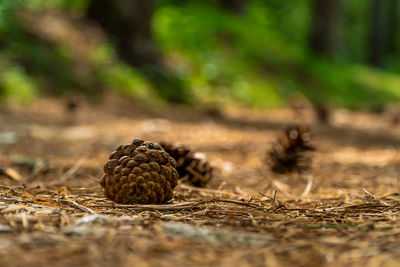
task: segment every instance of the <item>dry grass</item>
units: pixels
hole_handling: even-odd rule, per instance
[[[377,115],[336,111],[333,127],[313,125],[317,147],[313,175],[305,178],[294,176],[277,176],[267,171],[263,160],[270,143],[284,126],[295,119],[289,111],[256,111],[229,109],[225,118],[209,118],[204,115],[187,115],[174,109],[151,113],[128,107],[121,112],[117,107],[130,104],[113,99],[98,107],[83,106],[76,117],[68,117],[57,100],[42,100],[25,109],[14,107],[0,114],[1,131],[15,133],[18,141],[13,144],[0,143],[0,164],[14,169],[22,176],[20,181],[0,176],[0,266],[69,266],[73,265],[108,266],[186,265],[257,266],[397,266],[400,261],[400,223],[399,166],[400,131]],[[127,143],[134,137],[157,141],[165,140],[185,143],[206,154],[219,171],[208,188],[196,188],[181,183],[176,189],[173,202],[163,205],[117,205],[105,199],[97,180],[109,152],[120,143]],[[47,163],[38,168],[29,168],[40,160]],[[311,116],[305,116],[307,122],[312,122]],[[29,156],[23,165],[20,160]],[[18,157],[20,165],[14,165]]]

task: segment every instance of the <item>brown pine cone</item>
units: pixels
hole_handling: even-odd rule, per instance
[[[179,175],[175,168],[176,162],[159,144],[134,138],[132,144],[118,147],[110,156],[108,161],[104,166],[104,174],[100,181],[101,186],[104,188],[105,196],[114,202],[126,204],[131,203],[140,203],[144,204],[157,203],[165,203],[173,198],[173,189],[177,186]]]
[[[273,172],[282,174],[296,171],[300,173],[311,169],[312,159],[310,155],[306,152],[315,150],[311,144],[311,135],[308,127],[302,125],[288,126],[281,135],[268,153],[268,163]]]
[[[198,187],[203,187],[211,180],[213,173],[213,169],[210,165],[208,161],[204,159],[193,153],[190,149],[183,145],[173,145],[175,144],[160,142],[161,146],[175,159],[177,163],[176,168],[182,181],[186,181],[191,184]]]

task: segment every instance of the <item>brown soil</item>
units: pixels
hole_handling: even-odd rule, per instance
[[[332,124],[328,126],[314,124],[310,111],[306,110],[301,117],[288,110],[269,110],[257,111],[240,108],[227,108],[222,114],[192,110],[183,107],[148,110],[125,100],[111,96],[104,103],[95,105],[84,104],[75,111],[67,112],[65,103],[55,99],[41,99],[27,107],[12,106],[0,112],[0,165],[18,172],[22,176],[0,176],[0,266],[7,266],[156,266],[184,265],[259,266],[397,266],[400,261],[400,195],[400,128],[394,126],[382,115],[335,110]],[[121,144],[126,144],[136,137],[157,142],[162,141],[183,143],[206,155],[217,171],[211,183],[204,189],[181,184],[176,188],[174,202],[163,205],[116,205],[105,199],[98,181],[102,174],[102,167],[111,151]],[[271,173],[265,163],[266,152],[280,131],[288,124],[300,120],[311,124],[316,148],[312,174],[301,177],[297,175],[278,175]]]

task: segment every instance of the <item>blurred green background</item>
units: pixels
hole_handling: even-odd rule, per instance
[[[270,107],[281,106],[298,97],[305,97],[314,104],[335,107],[360,108],[377,108],[400,99],[400,67],[399,0],[327,0],[323,1],[295,0],[118,0],[0,0],[0,95],[3,102],[15,101],[28,102],[41,95],[65,95],[74,92],[84,92],[88,98],[95,99],[108,90],[114,91],[150,105],[169,102],[197,105],[220,105],[232,103],[258,107]]]

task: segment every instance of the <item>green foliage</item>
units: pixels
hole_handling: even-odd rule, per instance
[[[151,105],[157,105],[163,102],[163,100],[156,93],[154,86],[143,74],[143,73],[132,67],[127,65],[119,60],[112,45],[108,43],[104,43],[93,50],[90,56],[92,65],[94,66],[93,74],[100,85],[106,88],[126,96],[131,97]]]
[[[156,99],[152,86],[140,72],[118,61],[115,55],[115,52],[110,44],[104,44],[95,49],[92,54],[91,57],[96,67],[95,73],[99,81],[107,87],[121,94],[128,96],[134,96],[143,101],[148,101],[151,99]]]
[[[273,32],[265,34],[265,20],[257,18],[257,15],[246,18],[242,18],[229,14],[222,13],[218,10],[209,6],[197,5],[182,7],[170,7],[160,8],[155,17],[154,27],[157,39],[162,46],[165,54],[170,55],[180,54],[182,61],[176,64],[176,71],[188,80],[190,86],[203,101],[210,101],[234,99],[252,105],[279,104],[282,100],[275,90],[278,86],[275,81],[260,82],[260,77],[254,73],[260,66],[260,57],[276,62],[288,61],[295,55],[286,53],[279,53],[284,42]],[[265,50],[266,39],[272,50]],[[247,25],[253,25],[250,33]],[[295,49],[287,48],[295,54]],[[256,36],[266,36],[260,39]]]
[[[66,12],[83,13],[90,0],[1,0],[0,5],[0,45],[2,60],[0,79],[0,94],[9,98],[27,100],[35,96],[39,90],[61,94],[69,90],[81,90],[90,95],[96,95],[99,90],[108,89],[150,103],[159,103],[166,99],[174,99],[178,101],[192,96],[192,102],[208,104],[234,102],[252,106],[283,106],[287,99],[300,93],[316,103],[355,108],[361,108],[399,100],[400,64],[395,56],[386,59],[385,69],[377,70],[366,65],[370,6],[368,1],[349,0],[343,2],[344,15],[341,24],[340,41],[335,60],[329,61],[315,57],[308,50],[308,38],[311,19],[310,1],[298,0],[289,1],[273,0],[265,1],[261,0],[247,1],[244,14],[233,14],[222,9],[217,0],[159,0],[153,18],[154,38],[162,49],[164,60],[172,73],[164,73],[157,69],[138,70],[121,62],[112,45],[107,42],[94,47],[84,65],[70,50],[70,46],[60,43],[50,43],[32,36],[24,27],[14,11],[21,9],[34,11],[51,10]],[[177,83],[171,83],[170,77],[176,77]],[[186,94],[179,99],[175,94]],[[182,84],[187,89],[181,90]]]
[[[31,96],[35,95],[36,93],[34,88],[50,86],[59,92],[68,87],[72,78],[71,71],[72,60],[68,55],[68,51],[59,47],[51,47],[38,39],[32,39],[29,33],[25,31],[19,20],[14,12],[22,7],[37,8],[40,1],[30,1],[29,4],[24,1],[3,1],[0,6],[0,44],[3,48],[2,50],[3,60],[7,60],[8,64],[3,67],[7,73],[5,81],[9,80],[17,82],[13,90],[5,88],[13,88],[9,82],[4,85],[3,94],[11,98],[20,99],[27,99]],[[17,84],[25,84],[24,88],[17,89]]]
[[[10,65],[4,58],[0,58],[1,59],[0,68],[0,92],[3,97],[2,101],[16,101],[26,103],[30,101],[36,96],[37,90],[35,83],[24,71],[24,70],[16,66]]]
[[[21,8],[38,11],[43,10],[63,10],[67,9],[74,10],[83,10],[86,8],[88,0],[2,0],[0,7],[3,7],[3,10],[10,10],[16,8]]]
[[[33,98],[37,93],[37,87],[44,91],[61,94],[69,90],[80,90],[90,95],[95,95],[105,87],[125,95],[133,96],[141,100],[150,102],[150,99],[155,99],[152,86],[139,72],[118,60],[112,47],[106,43],[95,48],[84,66],[85,70],[84,74],[77,68],[79,63],[64,43],[51,43],[34,36],[26,30],[14,11],[22,9],[34,12],[46,9],[55,10],[71,9],[78,11],[85,7],[87,1],[73,0],[51,0],[19,1],[7,0],[0,3],[0,46],[2,50],[3,60],[7,60],[7,64],[3,64],[0,85],[0,95],[4,98],[9,100],[26,101]]]
[[[398,101],[400,98],[400,93],[397,89],[400,82],[400,76],[379,71],[363,65],[337,64],[333,64],[325,61],[315,60],[308,64],[307,68],[309,77],[314,77],[311,83],[308,83],[309,87],[301,90],[308,98],[317,103],[324,103],[330,105],[354,108],[366,108],[370,106],[374,106],[385,103]]]
[[[158,42],[162,45],[164,53],[171,56],[175,61],[176,70],[188,79],[190,85],[202,101],[237,101],[250,105],[261,106],[282,105],[287,98],[300,92],[314,102],[337,106],[360,108],[385,102],[396,101],[400,99],[396,86],[400,79],[397,75],[385,73],[355,62],[362,62],[366,56],[367,29],[369,25],[365,22],[369,5],[355,0],[346,1],[343,27],[351,29],[343,32],[336,63],[324,61],[309,54],[307,44],[311,13],[309,1],[286,1],[272,0],[267,3],[263,1],[251,1],[248,5],[245,14],[240,16],[222,11],[206,2],[187,1],[186,5],[171,4],[159,7],[155,17],[154,26]]]

